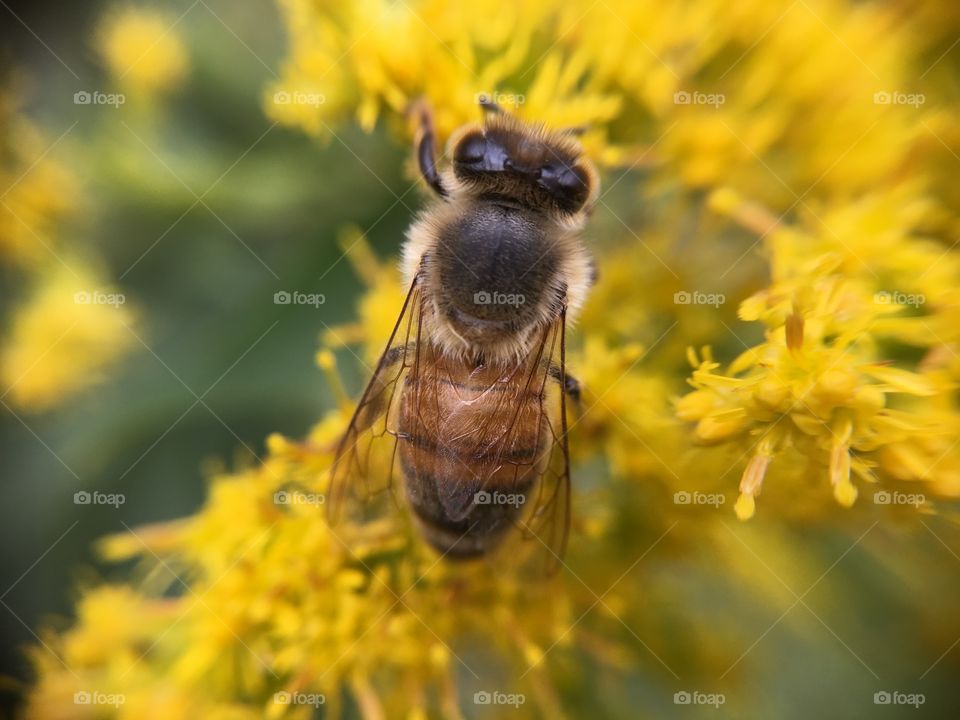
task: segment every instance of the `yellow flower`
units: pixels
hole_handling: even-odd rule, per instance
[[[128,92],[147,94],[164,91],[176,85],[187,71],[188,61],[187,53],[176,28],[177,18],[167,13],[135,7],[124,7],[106,15],[97,31],[96,46],[103,62],[117,83]]]
[[[459,7],[437,3],[395,3],[367,0],[346,3],[334,10],[295,0],[281,3],[294,40],[283,76],[266,94],[266,110],[274,119],[326,136],[334,124],[352,114],[364,129],[370,130],[385,113],[394,123],[405,114],[413,101],[425,96],[436,109],[436,126],[441,140],[466,121],[477,119],[477,97],[485,94],[524,115],[558,126],[576,126],[606,122],[615,116],[621,104],[615,96],[582,87],[586,74],[585,58],[565,58],[535,38],[546,26],[559,33],[556,14],[542,3],[525,3],[508,8],[490,0]],[[536,70],[526,67],[534,53],[543,53],[542,62]]]
[[[80,390],[103,380],[105,369],[137,341],[129,328],[136,320],[122,293],[101,282],[98,277],[81,263],[71,259],[68,266],[56,264],[45,269],[38,278],[31,295],[14,313],[12,325],[0,354],[0,377],[12,400],[17,405],[37,410],[46,408]]]
[[[764,322],[767,341],[744,351],[723,374],[709,352],[701,358],[691,351],[693,391],[677,401],[678,417],[696,423],[695,436],[702,443],[738,442],[751,457],[743,473],[736,511],[741,520],[751,517],[768,467],[777,455],[793,448],[825,469],[837,501],[848,508],[858,497],[853,477],[875,482],[876,470],[890,478],[939,482],[948,467],[927,451],[915,453],[912,461],[906,461],[904,442],[908,440],[914,447],[941,446],[950,434],[940,403],[955,390],[955,381],[945,374],[920,367],[913,371],[892,366],[891,342],[941,347],[944,341],[934,332],[918,333],[914,326],[935,323],[943,307],[925,299],[944,296],[960,277],[960,268],[953,257],[943,258],[931,242],[910,235],[910,226],[917,216],[902,204],[893,207],[864,200],[838,211],[828,207],[824,214],[846,216],[846,224],[834,218],[826,237],[764,220],[762,212],[725,190],[714,196],[713,207],[745,224],[765,226],[774,279],[773,286],[742,301],[739,314],[743,320]],[[893,277],[897,283],[880,290]]]
[[[4,125],[6,131],[0,143],[0,259],[33,267],[45,261],[53,261],[59,245],[55,232],[58,221],[75,207],[78,188],[74,177],[62,164],[51,157],[48,152],[54,141],[42,136],[31,122],[18,113],[12,99],[15,89],[0,90],[0,124]]]

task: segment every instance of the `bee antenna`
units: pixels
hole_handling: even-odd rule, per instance
[[[499,114],[503,114],[504,112],[503,108],[493,100],[485,93],[481,93],[478,97],[478,103],[483,110],[488,113]]]
[[[429,105],[425,99],[421,98],[413,102],[408,109],[408,113],[416,119],[419,124],[416,146],[416,152],[420,170],[424,179],[437,195],[444,198],[449,194],[442,182],[437,168],[435,144],[436,140],[432,112]]]

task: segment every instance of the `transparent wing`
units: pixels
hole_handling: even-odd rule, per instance
[[[522,538],[539,546],[539,563],[546,574],[553,574],[561,568],[567,545],[570,525],[570,468],[566,417],[565,309],[552,326],[547,329],[537,360],[537,374],[534,379],[539,385],[541,419],[547,436],[538,462],[545,463],[530,503],[531,508],[521,524]]]
[[[419,361],[419,339],[422,306],[418,279],[414,278],[387,345],[359,402],[347,429],[339,442],[331,468],[328,492],[328,513],[331,521],[337,522],[348,498],[353,497],[364,503],[385,489],[396,487],[394,482],[397,435],[396,426],[397,404],[404,379]]]

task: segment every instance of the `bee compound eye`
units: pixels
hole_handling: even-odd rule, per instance
[[[557,164],[548,164],[542,168],[538,182],[546,190],[562,205],[566,207],[578,207],[586,200],[587,192],[587,183],[584,173],[580,168]]]
[[[575,170],[565,165],[560,165],[548,164],[542,168],[539,175],[544,181],[552,187],[565,190],[574,190],[584,186],[584,179],[578,175]]]
[[[454,160],[457,163],[467,165],[478,165],[483,162],[486,154],[487,146],[486,139],[478,132],[474,132],[462,138],[455,149]]]

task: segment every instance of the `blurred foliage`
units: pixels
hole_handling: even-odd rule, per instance
[[[36,628],[25,714],[35,717],[608,717],[681,715],[677,693],[723,694],[722,717],[872,716],[875,692],[922,693],[925,704],[883,709],[906,716],[946,717],[955,705],[960,581],[955,501],[959,488],[957,192],[960,12],[947,2],[684,2],[473,3],[279,0],[280,14],[205,2],[165,10],[108,7],[66,63],[11,81],[5,99],[2,229],[7,330],[3,350],[7,527],[9,626]],[[277,491],[322,497],[334,443],[398,313],[403,291],[391,259],[419,202],[410,154],[409,103],[424,96],[435,109],[441,139],[478,116],[477,95],[499,98],[522,117],[557,127],[585,126],[584,147],[603,169],[603,191],[587,233],[601,277],[570,341],[570,367],[586,387],[582,407],[570,418],[575,470],[574,529],[565,572],[551,581],[532,580],[519,570],[512,545],[489,562],[461,566],[437,561],[395,508],[367,524],[330,528],[315,505],[277,505]],[[83,548],[107,532],[97,547],[107,564],[82,576],[74,619],[41,620],[37,612],[65,611],[64,568],[92,560]],[[75,491],[124,493],[121,507],[73,505]],[[284,290],[325,295],[319,307],[274,304]],[[74,104],[76,91],[124,98],[114,104]],[[519,708],[483,704],[484,692],[524,698]],[[124,298],[123,303],[76,302],[77,292]]]

